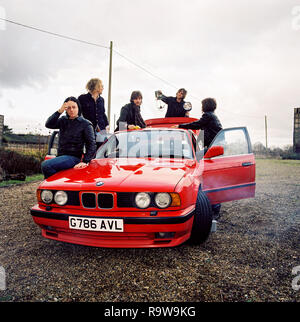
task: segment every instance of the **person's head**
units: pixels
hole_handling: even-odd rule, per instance
[[[139,91],[133,91],[130,98],[130,102],[136,104],[134,105],[140,106],[142,103],[142,98],[143,100],[142,93]]]
[[[103,91],[103,84],[101,80],[97,78],[92,78],[94,79],[89,80],[86,86],[86,89],[92,94],[97,94],[101,95]]]
[[[176,96],[177,100],[181,101],[184,100],[187,94],[187,91],[183,88],[182,88],[178,90],[176,94]]]
[[[207,98],[202,101],[202,111],[205,112],[214,112],[217,107],[217,104],[215,99],[213,98]]]
[[[78,99],[74,97],[69,97],[63,102],[66,103],[67,108],[66,112],[69,118],[72,119],[73,119],[81,115],[81,108],[80,103]]]

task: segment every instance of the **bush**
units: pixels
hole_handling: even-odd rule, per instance
[[[17,174],[22,173],[26,175],[30,175],[34,174],[41,173],[41,161],[36,158],[32,156],[23,155],[17,152],[13,151],[0,149],[0,167],[5,171],[6,175],[11,174]]]

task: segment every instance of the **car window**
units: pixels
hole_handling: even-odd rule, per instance
[[[213,142],[211,146],[223,146],[224,150],[224,154],[220,157],[225,156],[227,156],[247,154],[251,151],[250,150],[247,133],[246,132],[244,128],[238,128],[234,129],[228,129],[220,131],[219,133]]]
[[[192,150],[187,133],[185,131],[173,130],[152,130],[122,132],[114,134],[105,144],[101,146],[97,152],[96,158],[105,158],[126,157],[131,158],[142,157],[140,158],[148,157],[175,158],[192,159],[193,155]]]

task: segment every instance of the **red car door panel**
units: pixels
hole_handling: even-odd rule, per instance
[[[209,159],[204,159],[200,161],[203,162],[202,187],[202,190],[205,191],[212,204],[219,203],[246,198],[250,198],[255,196],[255,158],[253,152],[252,154],[250,139],[246,128],[235,128],[231,129],[226,129],[219,133],[211,146],[220,145],[224,147],[224,155]]]

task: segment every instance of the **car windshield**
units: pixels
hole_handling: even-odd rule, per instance
[[[189,138],[186,132],[178,130],[152,130],[120,132],[111,136],[108,141],[99,148],[96,155],[96,159],[111,158],[144,158],[148,157],[163,158],[169,158],[192,159],[193,157],[192,148],[190,144]]]

